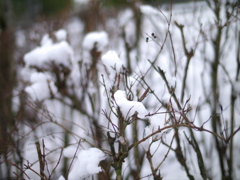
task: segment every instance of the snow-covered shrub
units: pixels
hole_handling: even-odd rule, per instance
[[[233,179],[239,177],[239,162],[235,160],[238,156],[239,123],[237,120],[239,116],[239,61],[237,57],[237,42],[234,36],[237,28],[237,11],[233,1],[225,7],[219,2],[206,1],[197,3],[175,4],[170,8],[159,7],[155,8],[149,5],[131,4],[131,8],[121,11],[115,20],[111,17],[106,17],[105,30],[81,34],[83,26],[79,20],[77,27],[75,20],[66,28],[43,36],[39,46],[24,55],[24,66],[21,71],[24,82],[22,90],[28,95],[28,106],[36,115],[36,121],[28,125],[23,125],[22,136],[26,138],[22,163],[24,167],[16,173],[25,178],[34,179],[40,178],[45,179],[85,179],[89,178],[100,179],[209,179]],[[69,27],[80,28],[76,33]],[[115,26],[109,24],[115,22]]]

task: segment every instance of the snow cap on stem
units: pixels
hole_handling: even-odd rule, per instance
[[[137,116],[140,118],[145,118],[145,117],[148,113],[148,112],[145,107],[141,102],[133,101],[131,101],[127,100],[126,96],[126,92],[122,90],[117,90],[114,94],[114,98],[118,107],[119,107],[122,113],[125,118],[131,117],[133,115],[137,112]]]

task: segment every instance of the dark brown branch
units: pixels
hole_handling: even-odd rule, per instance
[[[194,56],[194,50],[192,49],[189,51],[187,50],[185,36],[183,30],[184,26],[179,24],[176,21],[174,22],[175,24],[179,29],[181,33],[182,42],[184,50],[185,55],[187,59],[187,60],[184,71],[183,83],[181,93],[181,102],[183,102],[184,96],[184,92],[186,88],[186,82],[188,71],[189,66],[191,58]]]
[[[7,162],[13,166],[14,166],[19,170],[29,179],[31,179],[22,169],[15,164],[7,160],[5,161]]]
[[[45,178],[47,178],[44,172],[45,166],[45,164],[44,159],[42,154],[40,144],[38,140],[37,142],[35,142],[36,147],[37,149],[38,157],[40,168],[40,174],[41,180],[45,180]]]
[[[144,138],[143,138],[136,143],[134,143],[129,146],[128,145],[128,150],[130,150],[135,146],[139,145],[140,144],[149,138],[155,135],[156,134],[160,133],[165,130],[169,129],[182,127],[186,127],[199,131],[204,131],[209,133],[213,135],[219,139],[223,141],[224,141],[224,138],[218,134],[217,134],[212,131],[206,129],[202,127],[197,127],[197,126],[186,123],[181,123],[183,124],[175,124],[163,127],[164,128],[160,128],[154,132],[150,134]],[[240,128],[240,126],[239,128],[238,131]]]

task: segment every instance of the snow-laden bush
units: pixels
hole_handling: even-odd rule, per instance
[[[24,66],[21,73],[24,80],[24,92],[28,95],[27,108],[32,110],[35,122],[26,126],[22,125],[23,129],[22,136],[26,139],[23,150],[23,158],[22,162],[24,169],[19,168],[17,174],[27,179],[82,179],[86,178],[111,179],[218,179],[235,179],[240,176],[238,157],[240,124],[237,120],[239,116],[239,61],[237,51],[239,47],[236,36],[237,26],[237,8],[233,1],[226,6],[219,1],[207,1],[207,3],[189,3],[182,5],[175,5],[167,10],[163,7],[155,8],[148,5],[132,4],[132,8],[120,12],[117,18],[106,17],[105,31],[90,32],[81,36],[79,32],[75,33],[71,28],[62,29],[54,33],[55,39],[47,34],[43,36],[39,46],[24,55]],[[75,24],[67,27],[81,27]]]

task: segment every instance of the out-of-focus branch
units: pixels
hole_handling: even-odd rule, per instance
[[[172,139],[169,146],[168,145],[168,150],[163,159],[161,162],[161,164],[160,162],[156,169],[159,169],[160,167],[166,159],[167,158],[170,151],[171,150],[173,150],[172,145],[174,140],[175,134],[172,138]],[[166,145],[167,144],[162,141],[162,143]]]
[[[149,149],[146,153],[146,157],[150,165],[150,170],[151,168],[152,175],[154,179],[155,180],[162,180],[161,173],[160,175],[160,170],[158,168],[154,168],[153,162],[152,159],[153,156],[151,155],[150,148]]]
[[[23,173],[21,174],[24,174],[28,179],[32,179],[27,175],[28,174],[24,172],[24,170],[19,167],[15,164],[7,160],[5,161],[7,162],[13,166],[15,167]]]
[[[192,49],[189,51],[187,50],[185,36],[183,30],[184,26],[180,24],[179,25],[176,21],[174,22],[175,24],[179,29],[181,33],[182,43],[185,55],[187,59],[187,60],[184,71],[183,82],[181,93],[181,100],[180,100],[183,104],[184,97],[184,93],[186,89],[186,82],[188,71],[189,66],[191,58],[194,56],[194,50]]]
[[[205,167],[204,162],[201,151],[199,147],[198,142],[197,142],[193,132],[192,129],[189,129],[191,135],[192,141],[186,136],[186,133],[185,136],[189,143],[193,148],[197,155],[198,163],[199,168],[201,173],[202,178],[205,180],[207,179],[207,175]]]
[[[224,141],[224,139],[221,135],[217,134],[210,130],[206,129],[201,126],[201,127],[196,126],[192,124],[186,123],[182,123],[180,124],[175,124],[166,126],[162,128],[160,128],[147,136],[144,138],[143,138],[136,143],[132,144],[129,147],[128,145],[128,150],[130,150],[135,146],[139,145],[140,144],[151,137],[155,135],[164,131],[164,130],[176,128],[183,127],[187,127],[197,131],[203,131],[209,133],[213,135],[219,139],[223,141]]]
[[[38,157],[40,168],[40,174],[41,180],[43,180],[47,179],[47,178],[44,172],[45,166],[44,158],[41,151],[40,143],[38,141],[35,143],[38,155]]]

